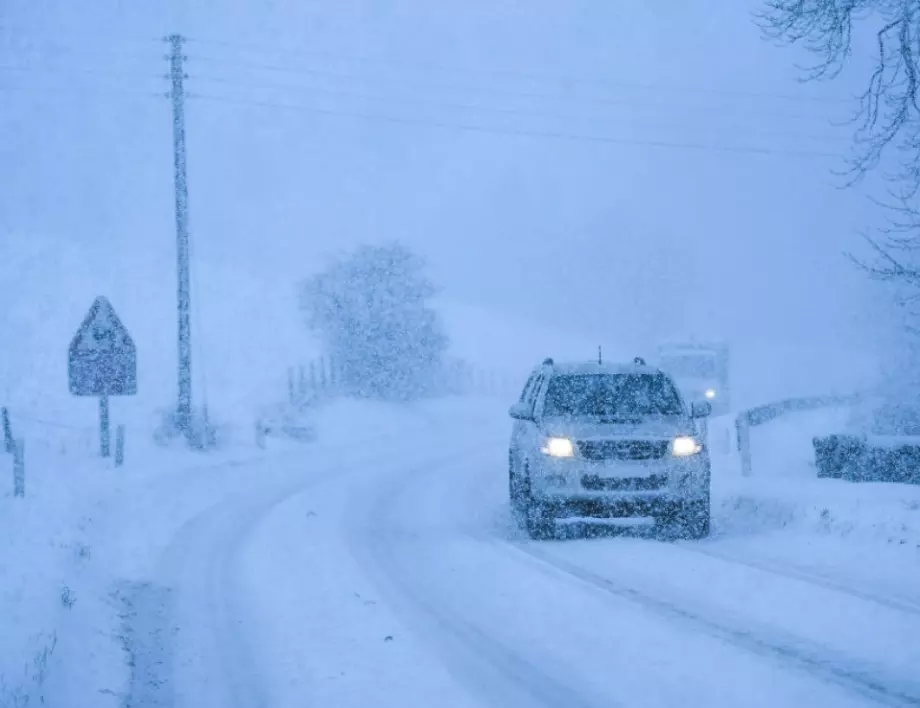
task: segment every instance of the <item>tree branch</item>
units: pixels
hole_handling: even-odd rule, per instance
[[[852,121],[856,124],[854,139],[856,154],[848,160],[851,185],[867,172],[876,168],[887,151],[894,149],[899,153],[900,169],[889,179],[903,185],[904,196],[914,197],[920,189],[920,101],[918,95],[920,76],[918,37],[920,33],[920,7],[915,0],[768,0],[764,11],[756,15],[756,21],[766,38],[784,44],[799,44],[819,59],[818,64],[803,70],[804,81],[833,79],[840,74],[851,55],[854,21],[879,17],[882,26],[876,31],[877,60],[864,92],[859,96],[859,107]]]

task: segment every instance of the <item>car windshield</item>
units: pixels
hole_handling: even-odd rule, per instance
[[[551,379],[547,389],[543,413],[549,417],[595,416],[603,417],[629,417],[651,415],[679,415],[683,411],[677,391],[666,376],[659,374],[580,374],[555,376]]]

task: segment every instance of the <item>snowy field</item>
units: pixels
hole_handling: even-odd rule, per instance
[[[781,421],[754,431],[755,465],[752,478],[739,478],[734,453],[716,457],[714,535],[704,542],[665,543],[638,533],[569,528],[563,540],[531,543],[512,522],[506,505],[507,400],[467,397],[400,407],[339,401],[318,413],[318,441],[304,445],[272,440],[264,451],[244,441],[215,455],[199,456],[151,447],[117,470],[79,454],[48,448],[34,452],[26,501],[1,497],[3,638],[0,644],[0,705],[101,706],[415,706],[532,706],[788,706],[916,705],[920,698],[920,489],[814,479],[805,429],[832,424],[817,414]]]
[[[6,267],[7,326],[18,348],[2,362],[3,399],[13,412],[14,432],[26,440],[26,499],[13,499],[11,457],[0,455],[0,708],[160,706],[416,706],[436,701],[447,706],[916,705],[920,698],[920,531],[920,488],[815,479],[810,438],[840,426],[842,412],[801,413],[753,430],[754,475],[740,478],[730,419],[713,419],[714,531],[706,542],[666,544],[642,532],[567,525],[553,542],[530,543],[511,520],[507,506],[508,396],[446,399],[402,406],[336,401],[314,412],[317,440],[303,444],[271,437],[265,450],[255,444],[254,418],[284,399],[286,367],[307,361],[319,351],[297,318],[295,288],[214,262],[200,273],[208,288],[199,297],[196,397],[206,397],[226,440],[218,453],[198,454],[154,445],[155,411],[172,404],[173,313],[149,305],[170,300],[171,281],[134,283],[93,263],[78,251],[35,242]],[[66,343],[95,295],[108,295],[135,337],[140,354],[140,396],[113,401],[113,422],[127,424],[127,464],[119,470],[97,458],[96,403],[66,394]],[[542,357],[586,358],[597,344],[563,326],[547,328],[443,299],[438,305],[452,338],[452,353],[516,386]],[[36,270],[61,286],[44,294],[16,275]],[[760,403],[776,383],[749,381],[745,394]],[[629,359],[634,353],[606,350],[607,358]]]

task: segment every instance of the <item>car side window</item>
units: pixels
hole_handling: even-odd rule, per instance
[[[519,402],[527,402],[530,394],[530,391],[535,382],[537,377],[537,373],[533,373],[528,379],[523,389],[520,397]]]
[[[541,374],[537,378],[531,390],[528,395],[527,403],[532,413],[536,412],[535,407],[544,384],[547,378],[545,375]]]

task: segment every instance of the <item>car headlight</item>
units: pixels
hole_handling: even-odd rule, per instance
[[[706,398],[707,399],[711,400],[715,398],[716,396],[716,390],[711,388],[706,390],[704,394]]]
[[[676,457],[687,457],[695,455],[702,451],[702,446],[700,442],[693,437],[689,436],[679,436],[672,441],[672,455]]]
[[[571,440],[567,438],[555,437],[548,437],[541,449],[543,453],[552,457],[565,458],[574,456],[574,446]]]

